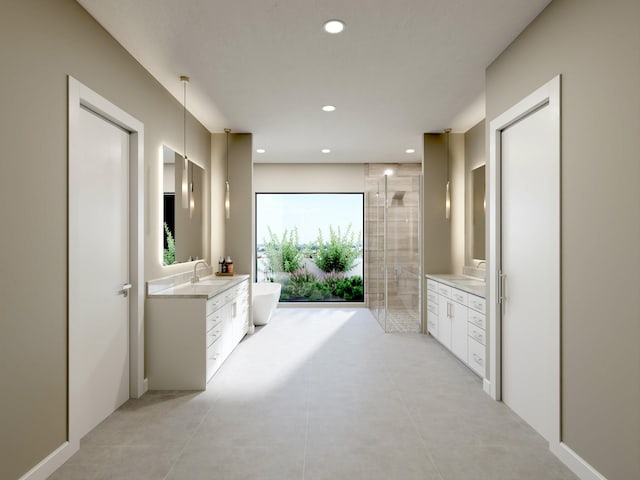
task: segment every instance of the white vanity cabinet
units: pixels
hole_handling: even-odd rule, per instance
[[[468,320],[468,365],[479,375],[485,377],[486,339],[486,329],[485,302],[484,298],[474,296],[469,305],[470,306]]]
[[[437,328],[438,334],[437,339],[461,359],[466,362],[467,354],[467,320],[466,293],[446,285],[442,284],[437,284],[438,308],[438,317]]]
[[[484,317],[485,299],[455,286],[455,281],[451,280],[446,283],[440,282],[432,278],[427,278],[427,331],[435,338],[478,374],[484,377],[485,338]],[[443,275],[442,277],[456,277]]]
[[[159,295],[147,298],[146,309],[146,368],[150,390],[201,390],[206,388],[206,384],[248,331],[249,321],[249,289],[248,280],[244,280],[209,298],[203,296]]]

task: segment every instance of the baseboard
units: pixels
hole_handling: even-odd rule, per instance
[[[50,476],[74,454],[79,450],[79,444],[73,444],[69,442],[65,442],[30,470],[22,476],[19,480],[45,480]]]
[[[491,383],[488,379],[484,378],[483,381],[483,390],[487,395],[492,396]]]
[[[556,445],[550,445],[550,450],[574,473],[582,480],[608,480],[603,476],[598,471],[582,458],[568,446],[562,442]]]
[[[148,377],[145,377],[143,381],[143,391],[141,396],[145,394],[149,389]]]

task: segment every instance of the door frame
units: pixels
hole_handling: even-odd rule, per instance
[[[110,121],[129,132],[130,136],[129,169],[129,279],[131,284],[129,308],[129,359],[130,379],[129,392],[131,398],[138,398],[145,393],[144,370],[144,194],[144,124],[69,75],[68,80],[68,138],[69,174],[74,163],[80,162],[76,137],[80,123],[79,114],[81,108],[86,108]],[[73,444],[79,444],[75,421],[74,377],[68,376],[68,441]],[[76,360],[74,356],[74,320],[70,315],[68,320],[69,336],[69,364]],[[74,187],[70,181],[68,187],[70,201]],[[69,219],[69,235],[71,232],[71,219]]]
[[[488,269],[488,291],[487,304],[489,324],[489,378],[485,380],[484,390],[495,400],[501,400],[501,350],[502,334],[501,329],[502,311],[498,296],[499,278],[501,267],[501,132],[542,107],[550,108],[552,127],[551,149],[557,169],[549,174],[558,185],[558,216],[560,220],[560,171],[561,149],[560,140],[561,136],[560,97],[561,77],[558,75],[514,105],[490,122],[489,133],[489,157],[487,177],[489,188]],[[554,407],[550,425],[551,438],[546,438],[549,442],[551,450],[557,450],[561,440],[561,405],[560,401],[561,359],[560,354],[561,290],[561,232],[559,228],[558,235],[558,251],[557,266],[558,300],[557,323],[552,330],[551,347],[553,358],[553,373],[550,381],[554,399]]]

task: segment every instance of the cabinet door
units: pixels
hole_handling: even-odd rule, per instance
[[[468,346],[468,332],[467,328],[468,320],[468,311],[467,307],[456,302],[452,302],[451,311],[451,348],[452,352],[467,364],[468,358],[467,350]]]
[[[438,309],[439,313],[438,318],[438,340],[445,346],[451,350],[451,341],[452,329],[451,325],[452,303],[447,297],[439,295],[439,300]]]

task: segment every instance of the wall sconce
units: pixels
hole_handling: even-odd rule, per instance
[[[181,76],[179,81],[183,82],[183,160],[182,177],[181,188],[182,208],[189,208],[189,161],[187,155],[187,151],[186,147],[187,143],[186,126],[186,117],[187,113],[186,104],[186,87],[190,77],[185,76]]]
[[[232,129],[225,128],[224,131],[226,134],[226,170],[225,193],[224,207],[225,209],[225,217],[228,221],[230,218],[230,194],[229,171],[229,135]]]
[[[444,130],[446,137],[446,152],[447,156],[446,163],[446,178],[445,201],[445,219],[448,220],[450,219],[451,211],[451,206],[450,175],[450,139],[451,127]]]
[[[194,182],[193,178],[194,174],[194,170],[193,165],[190,165],[189,186],[189,218],[192,219],[195,207]]]

